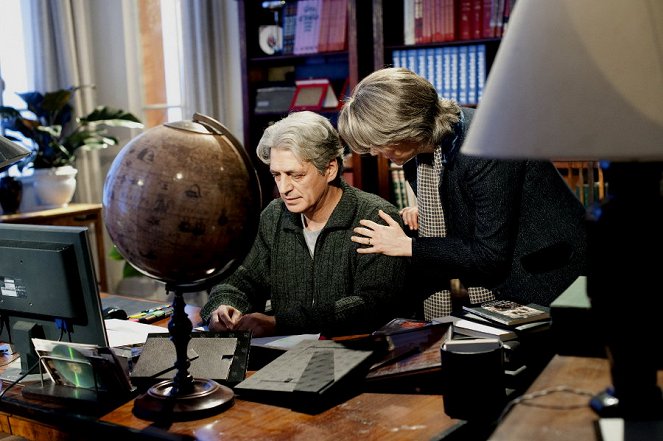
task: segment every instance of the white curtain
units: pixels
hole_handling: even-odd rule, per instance
[[[226,68],[224,58],[226,51],[226,39],[224,29],[225,19],[229,2],[214,0],[192,0],[181,2],[183,49],[183,93],[185,104],[184,118],[189,119],[195,111],[204,114],[218,120],[227,126],[225,106],[226,95],[224,88],[226,81],[224,73]]]
[[[91,112],[96,105],[96,99],[92,66],[91,48],[88,44],[92,41],[90,30],[89,6],[86,0],[29,0],[29,18],[32,22],[33,38],[32,45],[32,64],[29,68],[34,75],[33,82],[35,90],[45,92],[74,86],[82,88],[75,92],[73,106],[77,117]],[[77,152],[77,188],[75,200],[79,202],[96,203],[101,202],[100,165],[97,152]]]

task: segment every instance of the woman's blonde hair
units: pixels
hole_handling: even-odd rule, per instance
[[[460,107],[453,100],[441,98],[431,83],[406,68],[386,68],[374,72],[362,80],[354,89],[352,95],[345,102],[338,119],[338,132],[353,151],[361,154],[370,152],[371,148],[379,149],[383,147],[413,142],[425,146],[433,146],[438,144],[446,134],[452,132],[452,126],[460,119]]]

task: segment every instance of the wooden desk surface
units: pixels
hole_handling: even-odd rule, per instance
[[[191,436],[203,440],[227,439],[238,440],[256,440],[260,439],[283,440],[425,440],[439,438],[443,433],[453,431],[460,422],[445,415],[442,395],[425,394],[370,393],[362,393],[326,411],[315,415],[296,412],[286,408],[242,400],[236,397],[233,405],[218,415],[203,419],[185,422],[176,422],[160,428],[176,434]],[[76,438],[76,427],[71,427],[71,421],[61,428],[53,417],[53,411],[62,406],[50,405],[24,399],[19,388],[7,392],[15,400],[22,400],[31,405],[40,407],[50,415],[45,422],[41,420],[40,412],[33,408],[20,415],[14,410],[0,412],[0,430],[36,440],[63,440]],[[98,419],[103,423],[139,430],[152,428],[155,423],[137,418],[132,414],[133,404],[133,399]],[[194,325],[199,322],[199,308],[187,305],[186,310]],[[169,320],[165,319],[155,324],[166,327]]]
[[[557,392],[534,399],[530,403],[553,406],[575,406],[574,408],[563,410],[539,407],[522,404],[517,404],[498,427],[491,437],[490,441],[566,441],[570,440],[581,441],[599,440],[594,424],[598,417],[589,406],[590,397],[563,392]],[[528,389],[527,394],[561,386],[588,391],[593,395],[602,391],[611,383],[608,360],[599,358],[577,357],[556,355],[542,373]],[[663,384],[663,372],[659,371],[658,378],[659,384]]]
[[[203,440],[227,439],[232,440],[317,440],[429,440],[452,428],[459,421],[451,419],[444,414],[442,397],[437,395],[391,394],[363,393],[318,415],[309,415],[280,407],[246,401],[236,398],[233,406],[216,416],[194,421],[173,423],[167,429],[171,432],[187,435]],[[136,418],[132,413],[133,403],[129,402],[101,418],[100,420],[141,429],[149,427],[152,423]]]

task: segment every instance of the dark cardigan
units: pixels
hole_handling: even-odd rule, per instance
[[[398,220],[399,216],[395,207],[377,196],[361,191],[342,182],[343,196],[317,239],[313,259],[310,255],[303,234],[300,214],[290,213],[280,199],[272,201],[261,215],[259,231],[251,250],[240,267],[222,284],[216,286],[211,290],[209,302],[201,310],[202,319],[208,320],[212,311],[222,304],[231,305],[244,313],[264,310],[265,300],[270,299],[276,320],[277,334],[320,333],[327,335],[353,334],[373,331],[393,318],[407,313],[406,298],[402,294],[409,259],[375,254],[359,254],[356,250],[358,245],[350,240],[353,228],[359,225],[359,219],[368,219],[384,224],[378,215],[379,208]]]
[[[449,279],[458,278],[467,286],[482,286],[492,289],[496,297],[548,305],[585,270],[586,242],[583,207],[551,162],[492,160],[462,154],[461,145],[473,114],[473,109],[463,109],[464,117],[459,127],[461,136],[442,146],[445,160],[439,191],[444,211],[447,233],[446,238],[414,238],[412,260],[413,278],[425,295],[448,286]],[[406,177],[416,192],[416,161],[412,160],[404,165]]]

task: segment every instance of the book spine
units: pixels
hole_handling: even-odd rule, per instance
[[[482,44],[477,46],[476,68],[477,82],[477,95],[476,102],[479,103],[481,99],[483,92],[485,84],[486,78],[486,46]]]
[[[458,75],[459,73],[458,65],[459,55],[459,46],[451,46],[450,49],[450,75],[451,80],[450,91],[450,97],[458,101],[459,99],[458,93],[459,83],[459,79]]]
[[[491,26],[492,13],[494,0],[483,0],[482,9],[482,27],[481,38],[492,38],[493,34]]]
[[[415,45],[414,24],[414,12],[415,4],[414,0],[404,0],[403,4],[404,8],[404,17],[403,15],[404,23],[404,35],[403,37],[404,41],[404,45]]]
[[[453,98],[451,95],[451,47],[442,47],[443,61],[443,97],[448,98],[448,99]]]
[[[417,69],[417,50],[415,49],[410,49],[406,51],[407,53],[407,68],[412,71],[416,73]]]
[[[443,71],[443,51],[441,47],[434,48],[434,85],[439,96],[444,96]]]
[[[427,65],[426,48],[420,48],[416,50],[417,65],[415,72],[420,76],[426,78],[427,72]]]
[[[472,9],[472,0],[459,0],[459,7],[457,12],[458,20],[457,18],[458,28],[458,40],[468,40],[472,38],[471,23]]]
[[[459,103],[464,104],[468,103],[468,45],[458,46],[458,99]]]
[[[401,50],[396,49],[392,51],[392,66],[398,68],[398,67],[402,67],[401,64]]]
[[[331,7],[332,3],[332,0],[321,0],[320,21],[319,31],[318,44],[317,52],[325,52],[329,51],[330,43],[330,36],[332,17],[332,11]]]
[[[472,4],[471,25],[470,27],[471,31],[471,39],[480,39],[482,35],[483,21],[482,8],[482,4],[484,0],[472,0]]]
[[[415,44],[419,44],[423,43],[423,0],[414,0],[415,9],[414,10],[414,28]]]
[[[468,48],[467,64],[468,66],[468,78],[467,87],[468,91],[467,96],[467,102],[471,104],[477,104],[477,45],[470,45]]]
[[[293,54],[297,19],[296,20],[297,8],[297,2],[289,2],[284,6],[283,13],[283,55],[289,55]]]

